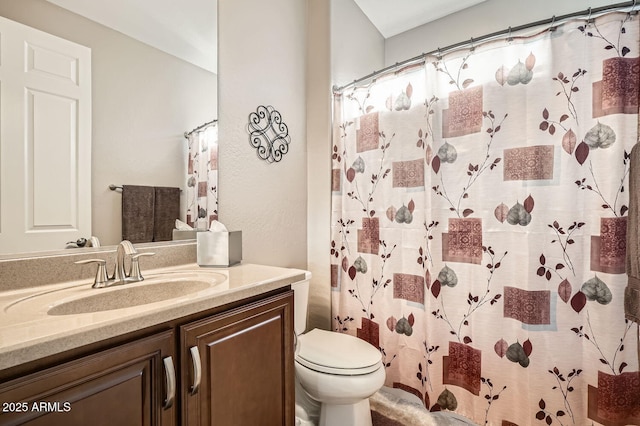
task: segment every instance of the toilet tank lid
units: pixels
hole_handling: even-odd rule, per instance
[[[319,329],[314,329],[309,332],[299,337],[299,346],[297,356],[317,365],[335,368],[346,369],[353,369],[366,368],[375,365],[381,361],[381,354],[379,350],[372,345],[361,339],[350,335],[336,332],[331,332]]]

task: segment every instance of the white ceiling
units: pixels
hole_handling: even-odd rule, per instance
[[[377,28],[384,38],[388,38],[408,30],[485,1],[487,0],[354,0],[355,2],[369,19]]]
[[[122,33],[217,74],[217,0],[47,0],[50,2]],[[487,0],[353,0],[386,39],[392,36]]]
[[[212,72],[217,73],[217,0],[65,0],[47,0],[50,2],[122,33]]]

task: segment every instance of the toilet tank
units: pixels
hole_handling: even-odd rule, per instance
[[[291,284],[291,287],[294,292],[294,328],[296,336],[305,333],[307,323],[308,305],[310,280],[312,276],[310,272],[305,271],[305,279]]]

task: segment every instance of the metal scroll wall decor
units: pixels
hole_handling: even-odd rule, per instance
[[[257,106],[256,112],[252,112],[249,116],[248,130],[250,134],[250,143],[257,151],[258,157],[270,163],[279,162],[289,149],[290,138],[287,125],[282,120],[281,114],[273,106]]]

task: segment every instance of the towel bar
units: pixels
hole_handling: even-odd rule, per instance
[[[123,187],[118,185],[110,184],[109,187],[110,190],[115,191],[120,190],[120,192],[122,191]],[[180,189],[180,192],[182,192],[182,189]]]

